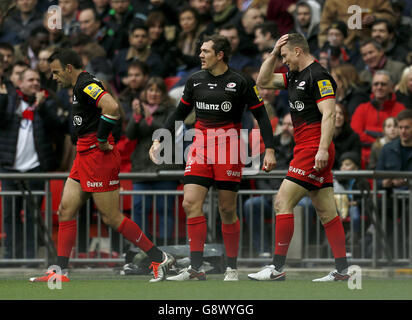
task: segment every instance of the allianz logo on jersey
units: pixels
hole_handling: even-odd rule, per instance
[[[303,110],[305,106],[303,102],[301,101],[295,101],[294,105],[290,100],[289,102],[289,106],[290,108],[298,111],[302,111]]]
[[[211,104],[203,102],[196,101],[196,108],[203,110],[214,110],[216,111],[221,110],[225,112],[231,111],[232,105],[230,101],[225,101],[220,104]]]

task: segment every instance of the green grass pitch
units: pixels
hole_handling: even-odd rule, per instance
[[[222,282],[223,275],[209,275],[207,281],[168,282],[149,283],[150,276],[120,276],[116,275],[110,276],[72,274],[70,283],[62,283],[62,289],[49,289],[46,283],[30,283],[27,276],[14,276],[0,278],[0,300],[393,300],[412,300],[412,278],[384,278],[380,279],[362,278],[362,289],[350,290],[347,283],[340,282],[332,283],[312,283],[312,277],[289,277],[283,282],[260,282],[248,280],[246,274],[240,274],[240,282]]]

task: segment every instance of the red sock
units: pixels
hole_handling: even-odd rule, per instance
[[[73,220],[69,221],[59,222],[58,235],[58,244],[57,255],[59,256],[66,257],[70,257],[71,252],[74,245],[75,245],[77,228],[77,220]]]
[[[325,233],[332,250],[335,259],[340,258],[346,257],[345,235],[342,223],[339,216],[336,217],[324,225]]]
[[[222,235],[226,251],[226,254],[228,258],[238,257],[239,244],[240,234],[240,224],[238,219],[235,223],[231,224],[223,224],[222,222]]]
[[[293,236],[294,228],[294,214],[276,214],[275,233],[275,255],[279,255],[286,256],[290,242]]]
[[[125,217],[122,222],[117,231],[123,235],[126,239],[130,241],[145,252],[149,251],[154,245],[145,235],[137,224],[131,220],[129,218]]]
[[[204,248],[204,244],[206,240],[207,233],[207,229],[206,218],[203,216],[198,216],[200,217],[188,218],[187,221],[188,235],[190,247],[190,251],[199,251],[203,252]]]

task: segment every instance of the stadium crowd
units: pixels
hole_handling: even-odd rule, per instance
[[[412,0],[193,0],[13,0],[1,2],[0,12],[0,172],[38,172],[69,171],[75,152],[70,115],[73,99],[71,90],[59,88],[53,79],[47,59],[55,48],[71,47],[81,56],[85,70],[100,79],[122,106],[122,118],[113,134],[122,157],[122,172],[153,172],[160,169],[149,160],[152,133],[162,126],[180,98],[187,78],[200,69],[199,49],[204,36],[218,33],[227,37],[233,47],[229,66],[247,74],[256,80],[261,64],[281,35],[292,32],[301,33],[308,41],[312,55],[330,72],[337,84],[336,96],[337,110],[335,135],[336,155],[334,169],[339,170],[346,159],[352,159],[358,169],[374,169],[377,164],[383,167],[379,154],[384,144],[400,140],[396,117],[403,109],[412,109]],[[290,118],[287,90],[259,89],[270,117],[275,136],[287,132],[282,127],[282,120]],[[34,136],[23,135],[16,114],[23,100],[27,105],[22,117],[32,121]],[[348,6],[355,4],[362,8],[361,29],[349,28],[353,13],[348,13]],[[163,181],[149,186],[154,190],[176,189],[180,181]],[[139,225],[150,208],[143,208],[142,199],[136,196],[135,209]],[[250,112],[245,112],[243,127],[251,130],[256,125]],[[166,231],[159,234],[171,239],[173,221],[170,211]],[[11,214],[3,211],[6,233],[11,235]],[[133,189],[140,190],[147,188],[147,181],[133,181]],[[193,113],[184,122],[185,129],[191,129],[195,120]],[[18,186],[3,182],[3,190],[15,190]],[[17,148],[18,139],[26,139],[26,149]],[[251,181],[244,181],[243,188],[258,187]],[[407,186],[383,183],[382,187],[390,188]],[[279,65],[276,72],[287,72],[286,66]],[[401,168],[411,168],[410,158]],[[32,246],[28,246],[27,256],[33,256]],[[277,155],[279,159],[290,158],[290,155]],[[385,152],[385,161],[392,155]],[[165,203],[160,197],[158,207]],[[23,229],[16,228],[17,237]],[[169,209],[174,204],[170,198]],[[387,133],[389,124],[393,130]]]

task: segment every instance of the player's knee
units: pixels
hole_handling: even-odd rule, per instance
[[[273,206],[276,213],[283,213],[287,210],[286,209],[284,205],[284,201],[280,198],[282,197],[277,196],[275,199]]]
[[[201,211],[200,208],[198,201],[188,200],[189,199],[184,199],[182,203],[182,206],[187,216],[188,216],[192,215],[198,211]]]
[[[231,217],[236,214],[236,205],[230,204],[232,205],[219,205],[219,211],[222,216],[227,217]]]
[[[61,222],[70,221],[74,219],[75,213],[71,208],[69,204],[62,201],[59,205],[58,212],[58,218],[59,222]]]

